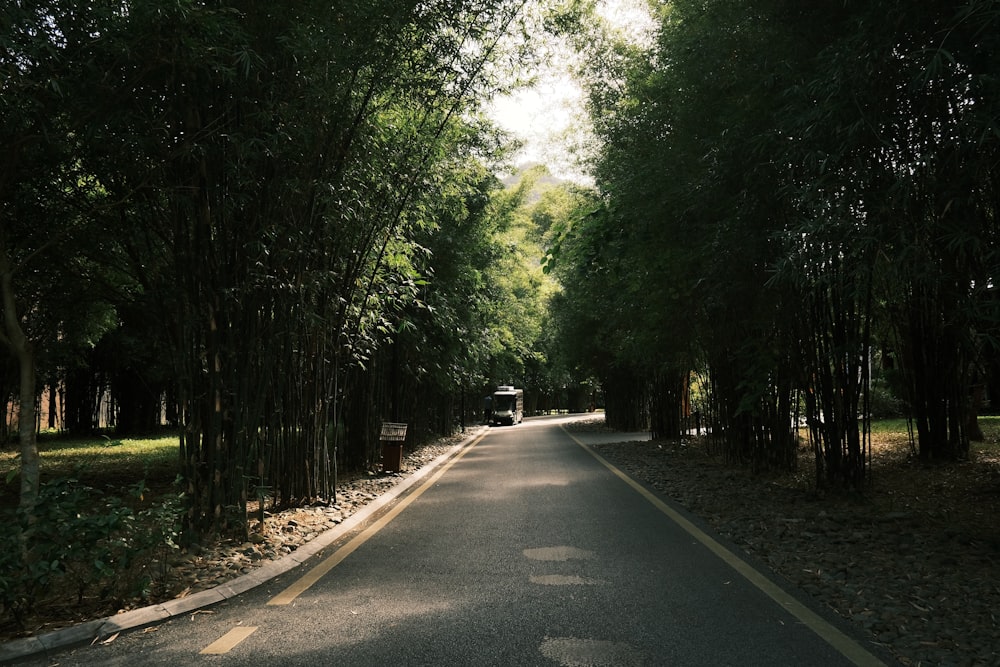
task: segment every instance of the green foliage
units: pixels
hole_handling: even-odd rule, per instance
[[[537,354],[545,303],[543,281],[536,262],[539,252],[530,218],[524,212],[530,181],[507,190],[481,166],[467,165],[452,173],[450,184],[437,199],[432,213],[437,224],[428,231],[424,243],[428,250],[423,271],[429,277],[424,292],[424,307],[414,309],[411,319],[415,326],[402,334],[399,340],[415,347],[421,366],[419,370],[438,387],[479,387],[499,382],[501,377],[523,382],[526,366]]]
[[[47,379],[66,373],[67,417],[73,432],[92,429],[88,372],[111,385],[123,432],[141,430],[158,417],[159,399],[166,394],[188,418],[180,445],[193,533],[246,530],[241,515],[251,477],[282,503],[332,495],[342,406],[369,387],[382,351],[421,324],[413,349],[417,375],[438,385],[478,383],[495,357],[537,335],[536,279],[501,268],[520,243],[506,226],[515,206],[495,193],[486,166],[501,158],[501,140],[479,115],[479,107],[528,49],[522,24],[523,1],[308,3],[290,6],[140,0],[121,6],[45,2],[11,7],[0,44],[0,77],[4,82],[0,144],[8,158],[0,168],[0,275],[14,287],[4,321],[25,325],[40,373]],[[234,510],[216,522],[217,503]],[[468,262],[461,253],[481,242]],[[345,444],[365,447],[363,435]],[[469,301],[482,307],[466,314]]]
[[[519,11],[519,4],[470,1],[429,5],[392,1],[332,6],[314,3],[278,10],[273,6],[132,3],[119,19],[105,24],[91,47],[103,78],[93,83],[89,101],[108,112],[87,129],[83,160],[118,205],[119,222],[137,231],[119,237],[130,276],[143,286],[141,300],[153,317],[141,318],[130,308],[115,338],[149,359],[171,359],[185,415],[202,415],[181,445],[193,510],[191,532],[240,531],[246,470],[263,470],[260,480],[282,503],[331,494],[335,476],[330,469],[337,443],[324,438],[352,387],[347,374],[374,367],[379,353],[405,325],[405,311],[426,308],[427,248],[417,239],[437,224],[435,196],[460,167],[454,155],[491,157],[494,148],[476,119],[476,98],[492,86],[489,63],[498,56],[499,42]],[[152,363],[112,368],[126,389]],[[158,329],[169,335],[165,345],[141,347],[142,333]],[[211,497],[234,509],[235,520],[216,522]],[[304,461],[311,475],[300,475],[295,461]]]
[[[557,271],[568,288],[557,304],[561,319],[587,335],[575,348],[617,370],[653,378],[666,367],[709,368],[713,420],[728,457],[755,465],[794,464],[789,412],[803,404],[813,430],[819,484],[863,486],[867,442],[862,426],[870,409],[892,409],[891,397],[869,387],[872,340],[891,341],[925,457],[961,457],[967,446],[968,388],[996,330],[995,300],[989,294],[996,270],[995,131],[988,130],[1000,97],[988,64],[995,62],[998,40],[986,37],[998,17],[990,3],[939,3],[916,10],[893,3],[683,2],[662,6],[657,41],[647,54],[602,30],[590,3],[575,3],[553,23],[586,51],[591,114],[603,144],[594,168],[604,213],[590,225],[579,225],[549,249],[545,269]],[[572,288],[586,279],[613,289]],[[588,319],[587,304],[601,315]]]
[[[146,487],[142,481],[132,485],[126,494],[107,495],[72,478],[58,478],[44,483],[40,489],[38,510],[30,517],[18,510],[3,510],[3,523],[13,529],[5,531],[0,539],[0,602],[3,614],[19,622],[49,595],[76,594],[78,604],[89,594],[104,600],[118,600],[147,597],[152,583],[159,574],[155,566],[156,561],[162,564],[168,551],[176,548],[182,510],[179,495],[168,496],[166,500],[143,506]]]

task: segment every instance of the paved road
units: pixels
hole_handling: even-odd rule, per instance
[[[702,532],[671,507],[621,475],[581,445],[598,434],[569,434],[556,419],[537,419],[516,426],[492,428],[353,535],[344,536],[307,564],[225,603],[160,624],[154,630],[125,632],[108,645],[80,648],[27,663],[41,665],[352,665],[565,665],[823,665],[880,664],[858,644]]]

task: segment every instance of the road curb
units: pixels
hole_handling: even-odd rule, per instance
[[[467,430],[468,435],[459,443],[409,475],[338,525],[324,532],[286,556],[263,565],[244,575],[216,587],[187,596],[64,628],[40,635],[11,641],[0,645],[0,664],[8,664],[40,653],[100,642],[121,632],[165,621],[233,598],[299,566],[336,541],[359,526],[470,445],[487,427],[477,427]]]

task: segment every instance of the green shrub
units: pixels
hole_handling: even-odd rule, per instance
[[[137,483],[121,495],[107,495],[71,477],[42,483],[33,521],[18,510],[5,510],[0,519],[14,528],[0,535],[0,603],[4,615],[23,626],[23,620],[41,598],[52,591],[75,595],[79,604],[88,593],[107,601],[149,596],[152,582],[163,572],[154,572],[153,564],[166,562],[166,552],[176,548],[180,521],[180,494],[140,510],[147,489],[144,482]]]
[[[905,400],[899,397],[891,387],[884,383],[880,383],[871,385],[870,394],[870,405],[872,418],[877,419],[892,419],[901,418],[906,416],[907,404]]]

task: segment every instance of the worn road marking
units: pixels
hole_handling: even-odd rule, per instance
[[[866,650],[858,643],[797,600],[742,559],[705,533],[683,516],[641,485],[601,456],[567,430],[559,426],[568,436],[613,473],[633,488],[655,507],[734,569],[741,575],[856,665],[860,667],[885,667],[884,663]]]
[[[246,626],[234,628],[217,640],[202,650],[199,654],[212,655],[221,655],[227,653],[257,630],[257,626]]]
[[[552,638],[546,637],[540,647],[540,651],[547,659],[557,662],[564,667],[594,667],[608,665],[614,665],[618,667],[628,667],[645,664],[643,656],[627,643],[568,637],[564,638]]]
[[[421,486],[402,500],[378,520],[293,583],[287,588],[266,603],[269,606],[289,605],[301,594],[313,585],[399,515],[404,509],[438,481],[450,468],[486,436],[484,432],[444,465]]]
[[[547,547],[524,549],[523,552],[524,556],[531,560],[550,561],[586,560],[594,558],[594,552],[570,546],[556,546],[554,547]]]
[[[592,585],[600,583],[596,580],[586,578],[574,575],[570,575],[550,574],[551,575],[533,575],[529,577],[531,583],[540,585],[559,586],[582,585]]]

